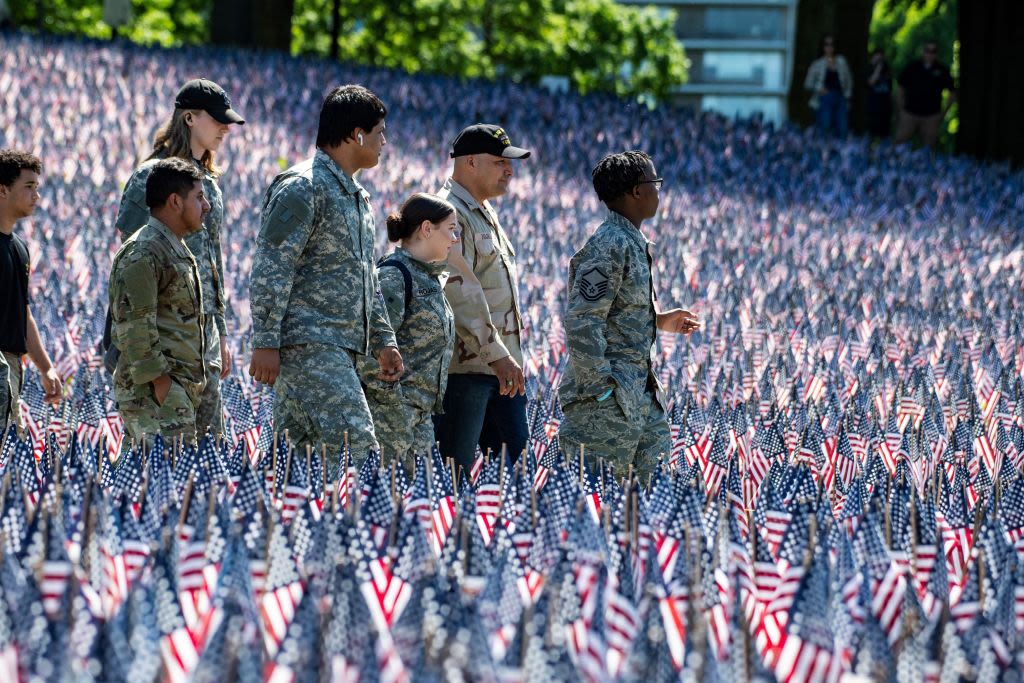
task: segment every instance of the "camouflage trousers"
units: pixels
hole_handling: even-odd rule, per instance
[[[131,443],[140,444],[144,438],[148,446],[152,446],[154,436],[159,433],[167,440],[180,437],[188,441],[196,440],[196,401],[179,381],[172,378],[168,392],[163,404],[158,404],[153,396],[145,398],[118,402],[118,410],[124,422],[126,439],[123,448],[127,448]]]
[[[633,419],[628,419],[614,396],[600,402],[594,397],[564,405],[564,416],[558,433],[559,443],[563,451],[576,454],[583,445],[585,454],[593,458],[602,458],[615,465],[616,476],[624,476],[630,463],[644,484],[653,472],[658,456],[671,453],[671,433],[666,414],[653,394],[647,391]]]
[[[20,413],[18,404],[23,380],[23,369],[20,357],[12,353],[2,352],[0,356],[0,425],[3,429],[0,433],[0,444],[2,444],[9,425],[16,425],[20,434],[21,428]]]
[[[206,370],[206,386],[198,398],[195,418],[197,438],[202,438],[208,431],[215,436],[221,435],[224,431],[223,412],[220,385],[220,368],[207,365]]]
[[[330,456],[336,458],[341,453],[346,431],[354,464],[361,464],[369,450],[378,450],[371,414],[356,369],[356,353],[339,346],[317,343],[284,346],[280,351],[281,361],[280,373],[275,384],[274,423],[279,436],[287,430],[289,439],[301,450],[307,444],[318,450],[324,444]]]
[[[215,325],[211,323],[206,326],[207,331],[206,338],[206,384],[203,392],[199,397],[196,409],[196,426],[198,439],[204,436],[208,431],[217,436],[223,434],[224,430],[223,412],[220,385],[221,362],[219,333]]]
[[[404,467],[407,473],[412,474],[416,455],[420,454],[429,456],[435,441],[432,411],[421,409],[407,403],[386,403],[375,400],[374,396],[368,394],[367,399],[373,419],[375,433],[381,449],[382,458],[388,456],[397,457]]]

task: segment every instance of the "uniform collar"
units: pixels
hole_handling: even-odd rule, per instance
[[[477,201],[467,189],[449,176],[444,185],[444,188],[457,197],[471,209],[477,209],[487,214],[490,210],[490,203],[486,200],[482,203]]]
[[[179,238],[166,224],[151,215],[149,219],[148,224],[170,241],[173,251],[179,256],[187,259],[192,258],[192,254],[188,249],[183,239]]]
[[[634,224],[625,217],[613,210],[609,210],[606,217],[605,222],[619,229],[627,235],[639,246],[646,249],[648,246],[653,244]]]
[[[317,149],[314,158],[314,164],[320,164],[325,166],[338,180],[342,188],[349,194],[368,194],[358,181],[344,172],[323,150]]]
[[[396,247],[395,254],[401,257],[431,276],[438,277],[446,273],[448,269],[447,262],[428,263],[420,260],[411,255],[408,251],[400,247]]]

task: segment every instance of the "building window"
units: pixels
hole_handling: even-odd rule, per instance
[[[679,7],[677,11],[677,35],[682,39],[731,39],[754,40],[784,40],[786,31],[786,8],[688,7]]]
[[[746,118],[759,113],[764,120],[776,123],[780,122],[783,117],[782,102],[776,97],[704,95],[701,99],[701,109],[715,111],[731,118],[739,117]]]
[[[688,54],[691,60],[690,84],[742,85],[761,88],[774,89],[783,89],[784,59],[783,53],[770,51],[758,52],[706,50],[708,51],[693,51]]]

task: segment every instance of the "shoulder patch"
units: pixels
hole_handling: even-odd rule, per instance
[[[608,275],[600,268],[595,266],[586,270],[580,274],[578,290],[580,295],[584,300],[593,302],[603,298],[608,289]]]

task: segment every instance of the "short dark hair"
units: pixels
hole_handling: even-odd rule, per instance
[[[40,174],[42,167],[41,159],[30,153],[11,149],[0,149],[0,184],[10,188],[17,180],[24,169]]]
[[[386,220],[388,239],[394,243],[411,236],[425,219],[436,224],[453,214],[455,210],[454,206],[447,201],[434,195],[423,193],[415,193],[406,200],[399,211],[390,214]]]
[[[592,179],[595,190],[600,200],[606,204],[621,197],[645,180],[645,165],[652,161],[651,157],[643,151],[634,150],[605,156],[594,168],[592,172]]]
[[[343,85],[334,89],[326,96],[321,109],[316,144],[317,148],[334,147],[352,137],[354,130],[358,127],[368,132],[387,116],[387,110],[383,102],[371,91],[361,85]]]
[[[151,210],[163,206],[172,193],[184,198],[193,189],[196,182],[203,180],[203,176],[199,169],[192,163],[176,157],[159,160],[153,166],[147,179],[146,186],[146,204]]]

